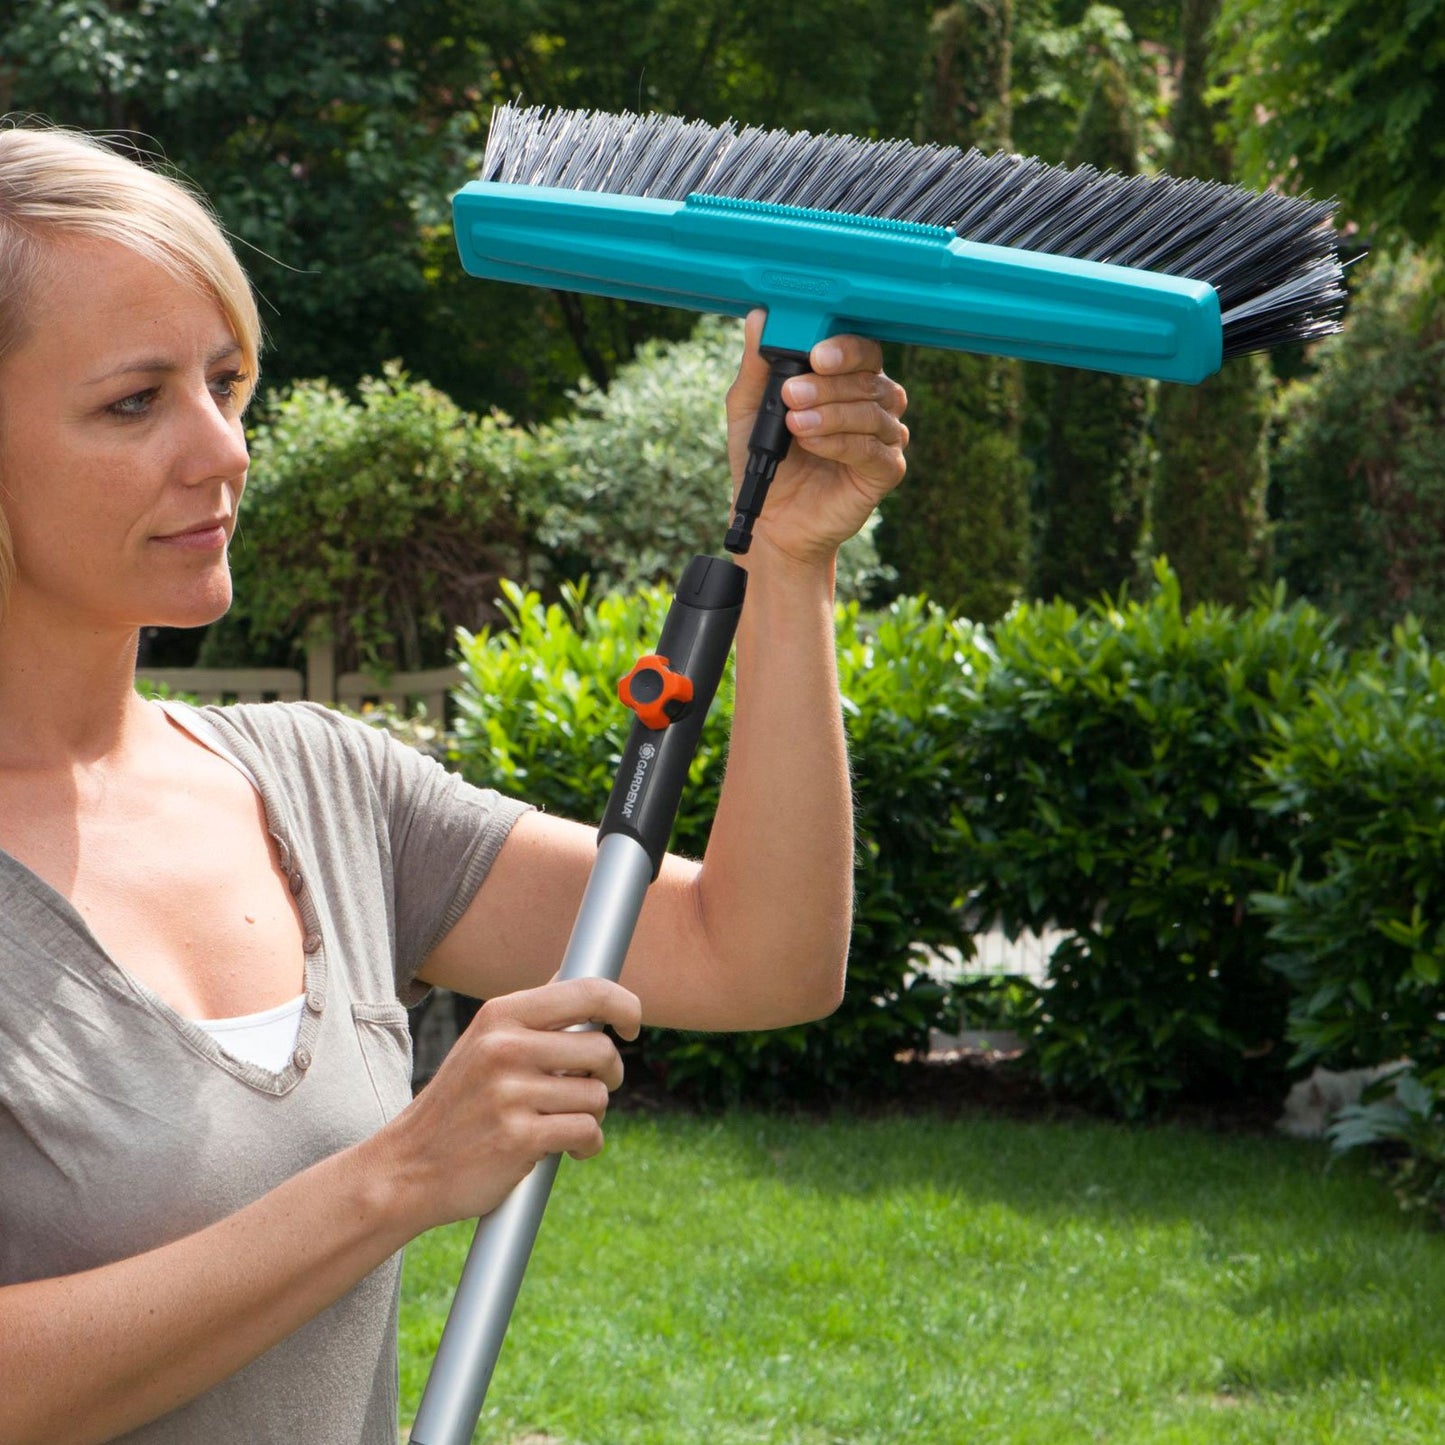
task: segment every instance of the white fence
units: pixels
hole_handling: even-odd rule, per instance
[[[929,972],[936,978],[947,980],[982,974],[1022,974],[1038,982],[1047,977],[1049,960],[1054,950],[1068,935],[1050,928],[1042,933],[1026,931],[1011,941],[1000,927],[974,935],[975,956],[965,961],[955,949],[926,949]]]
[[[368,703],[391,704],[408,713],[421,704],[431,719],[444,719],[448,692],[460,681],[460,671],[453,666],[393,674],[382,684],[365,672],[336,673],[332,646],[315,645],[308,649],[306,670],[263,668],[139,668],[139,677],[174,691],[190,694],[202,702],[237,702],[310,700],[357,709]]]

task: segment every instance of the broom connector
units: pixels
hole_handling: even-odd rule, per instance
[[[789,449],[791,438],[786,422],[788,408],[782,397],[782,388],[788,379],[811,371],[807,353],[763,346],[760,353],[770,366],[770,376],[758,409],[750,438],[746,468],[734,507],[733,521],[723,544],[730,553],[740,555],[748,553],[754,524],[761,512],[776,471]]]

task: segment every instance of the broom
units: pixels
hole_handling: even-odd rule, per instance
[[[453,198],[455,229],[463,267],[475,276],[737,316],[765,307],[761,349],[771,368],[726,546],[742,554],[789,441],[781,384],[807,370],[810,347],[838,332],[1184,382],[1200,382],[1230,357],[1337,331],[1345,297],[1329,202],[1258,193],[1219,183],[1062,169],[1016,155],[689,122],[680,119],[506,106],[494,112],[481,176]],[[618,690],[637,715],[601,825],[598,857],[558,976],[618,978],[646,889],[664,854],[688,765],[734,634],[747,575],[725,559],[696,557],[683,576],[656,653],[642,658]],[[412,1445],[467,1445],[476,1424],[559,1161],[542,1162],[477,1229],[412,1432]]]
[[[464,186],[453,201],[461,263],[475,276],[737,316],[767,308],[761,347],[772,368],[727,548],[744,553],[773,472],[789,442],[779,390],[787,378],[806,370],[810,346],[837,332],[1190,383],[1202,381],[1228,358],[1338,331],[1345,298],[1331,202],[1256,192],[1225,183],[1061,168],[1012,154],[685,121],[678,118],[504,106],[493,114],[480,180]]]

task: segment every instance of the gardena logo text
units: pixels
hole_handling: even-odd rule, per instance
[[[652,759],[656,756],[656,747],[650,743],[644,743],[639,749],[639,760],[631,780],[622,811],[623,817],[630,820]]]

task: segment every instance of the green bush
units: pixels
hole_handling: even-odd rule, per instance
[[[836,612],[840,686],[855,781],[859,860],[849,985],[841,1010],[820,1024],[749,1035],[648,1034],[644,1057],[694,1096],[763,1101],[886,1086],[900,1052],[922,1046],[929,1026],[1005,1024],[1030,1034],[1035,1064],[1049,1086],[1139,1118],[1177,1099],[1281,1095],[1287,1069],[1314,1058],[1339,1067],[1408,1055],[1436,1098],[1445,1084],[1439,988],[1445,953],[1445,667],[1412,628],[1400,631],[1393,651],[1347,657],[1322,614],[1277,592],[1244,612],[1206,604],[1184,612],[1176,578],[1160,563],[1153,596],[1077,609],[1061,603],[1020,607],[990,630],[956,620],[917,597],[870,616],[852,602]],[[670,597],[661,587],[593,600],[574,586],[555,604],[506,586],[506,632],[463,636],[456,755],[465,774],[585,821],[601,816],[631,719],[614,698],[615,679],[656,642]],[[938,983],[934,949],[971,957],[970,931],[998,921],[1011,934],[1054,926],[1067,932],[1042,987]],[[673,839],[677,851],[700,856],[718,799],[732,699],[727,679],[705,730]]]
[[[1431,649],[1414,623],[1396,628],[1392,646],[1358,656],[1352,668],[1315,689],[1307,705],[1281,727],[1279,741],[1263,767],[1268,789],[1263,804],[1297,836],[1295,865],[1277,885],[1256,895],[1254,907],[1269,924],[1274,962],[1293,986],[1289,1029],[1301,1061],[1337,1067],[1371,1065],[1409,1056],[1424,1087],[1445,1093],[1445,1003],[1441,986],[1445,973],[1445,658]]]
[[[1376,1087],[1384,1095],[1341,1109],[1327,1130],[1334,1153],[1342,1154],[1354,1149],[1371,1148],[1384,1157],[1382,1170],[1403,1212],[1422,1216],[1435,1228],[1445,1227],[1445,1096],[1423,1084],[1413,1069],[1407,1068]]]
[[[322,380],[302,382],[287,390],[251,432],[251,476],[232,553],[237,602],[206,661],[222,661],[215,650],[241,633],[252,656],[271,654],[277,638],[294,638],[305,623],[319,618],[340,648],[342,665],[386,670],[443,664],[455,627],[492,620],[497,578],[523,571],[531,516],[525,435],[499,417],[477,418],[425,383],[413,381],[393,362],[380,378],[363,379],[356,402]]]
[[[571,411],[564,419],[538,429],[530,465],[547,500],[539,537],[563,575],[588,576],[595,590],[626,589],[677,576],[693,554],[719,546],[728,524],[730,487],[724,403],[741,355],[743,327],[733,320],[707,316],[687,341],[644,343],[604,392],[586,383],[570,396]],[[871,522],[840,551],[837,584],[841,596],[865,595],[874,583],[892,575],[878,561]]]
[[[563,584],[560,601],[545,605],[538,593],[503,582],[501,607],[506,625],[502,630],[457,634],[462,683],[454,693],[456,762],[465,776],[527,800],[558,815],[586,821],[600,819],[633,717],[619,702],[615,686],[641,654],[654,649],[671,596],[662,586],[590,598],[586,585]],[[673,845],[682,852],[701,857],[721,777],[730,714],[731,671],[729,667],[703,731],[679,811]]]
[[[867,1087],[893,1074],[899,1051],[921,1046],[943,1005],[944,990],[927,977],[925,947],[969,947],[961,925],[958,871],[950,843],[955,736],[949,694],[957,688],[968,631],[922,601],[904,598],[878,618],[867,618],[854,603],[837,610],[841,689],[857,792],[858,873],[854,943],[845,998],[837,1013],[821,1023],[753,1034],[705,1035],[648,1032],[643,1055],[674,1087],[711,1100],[772,1100]],[[632,718],[615,699],[615,682],[659,636],[671,593],[660,587],[590,600],[582,589],[567,588],[561,602],[546,607],[538,595],[504,584],[507,631],[460,636],[463,682],[456,694],[456,760],[464,775],[583,821],[600,819]],[[720,788],[732,701],[730,675],[709,714],[671,843],[675,851],[701,857]]]
[[[1247,899],[1288,866],[1293,823],[1256,808],[1257,763],[1277,718],[1298,708],[1308,687],[1339,665],[1328,624],[1306,604],[1282,608],[1280,595],[1243,613],[1208,604],[1183,612],[1177,578],[1160,563],[1155,594],[1146,601],[1094,605],[1083,613],[1064,603],[1020,607],[979,641],[966,697],[956,716],[964,793],[956,817],[963,845],[960,863],[978,924],[997,919],[1010,934],[1053,926],[1070,934],[1051,957],[1050,982],[1031,1021],[1038,1065],[1049,1086],[1100,1101],[1129,1118],[1152,1112],[1172,1097],[1276,1089],[1285,1064],[1286,982],[1264,965],[1266,921],[1247,912]]]

